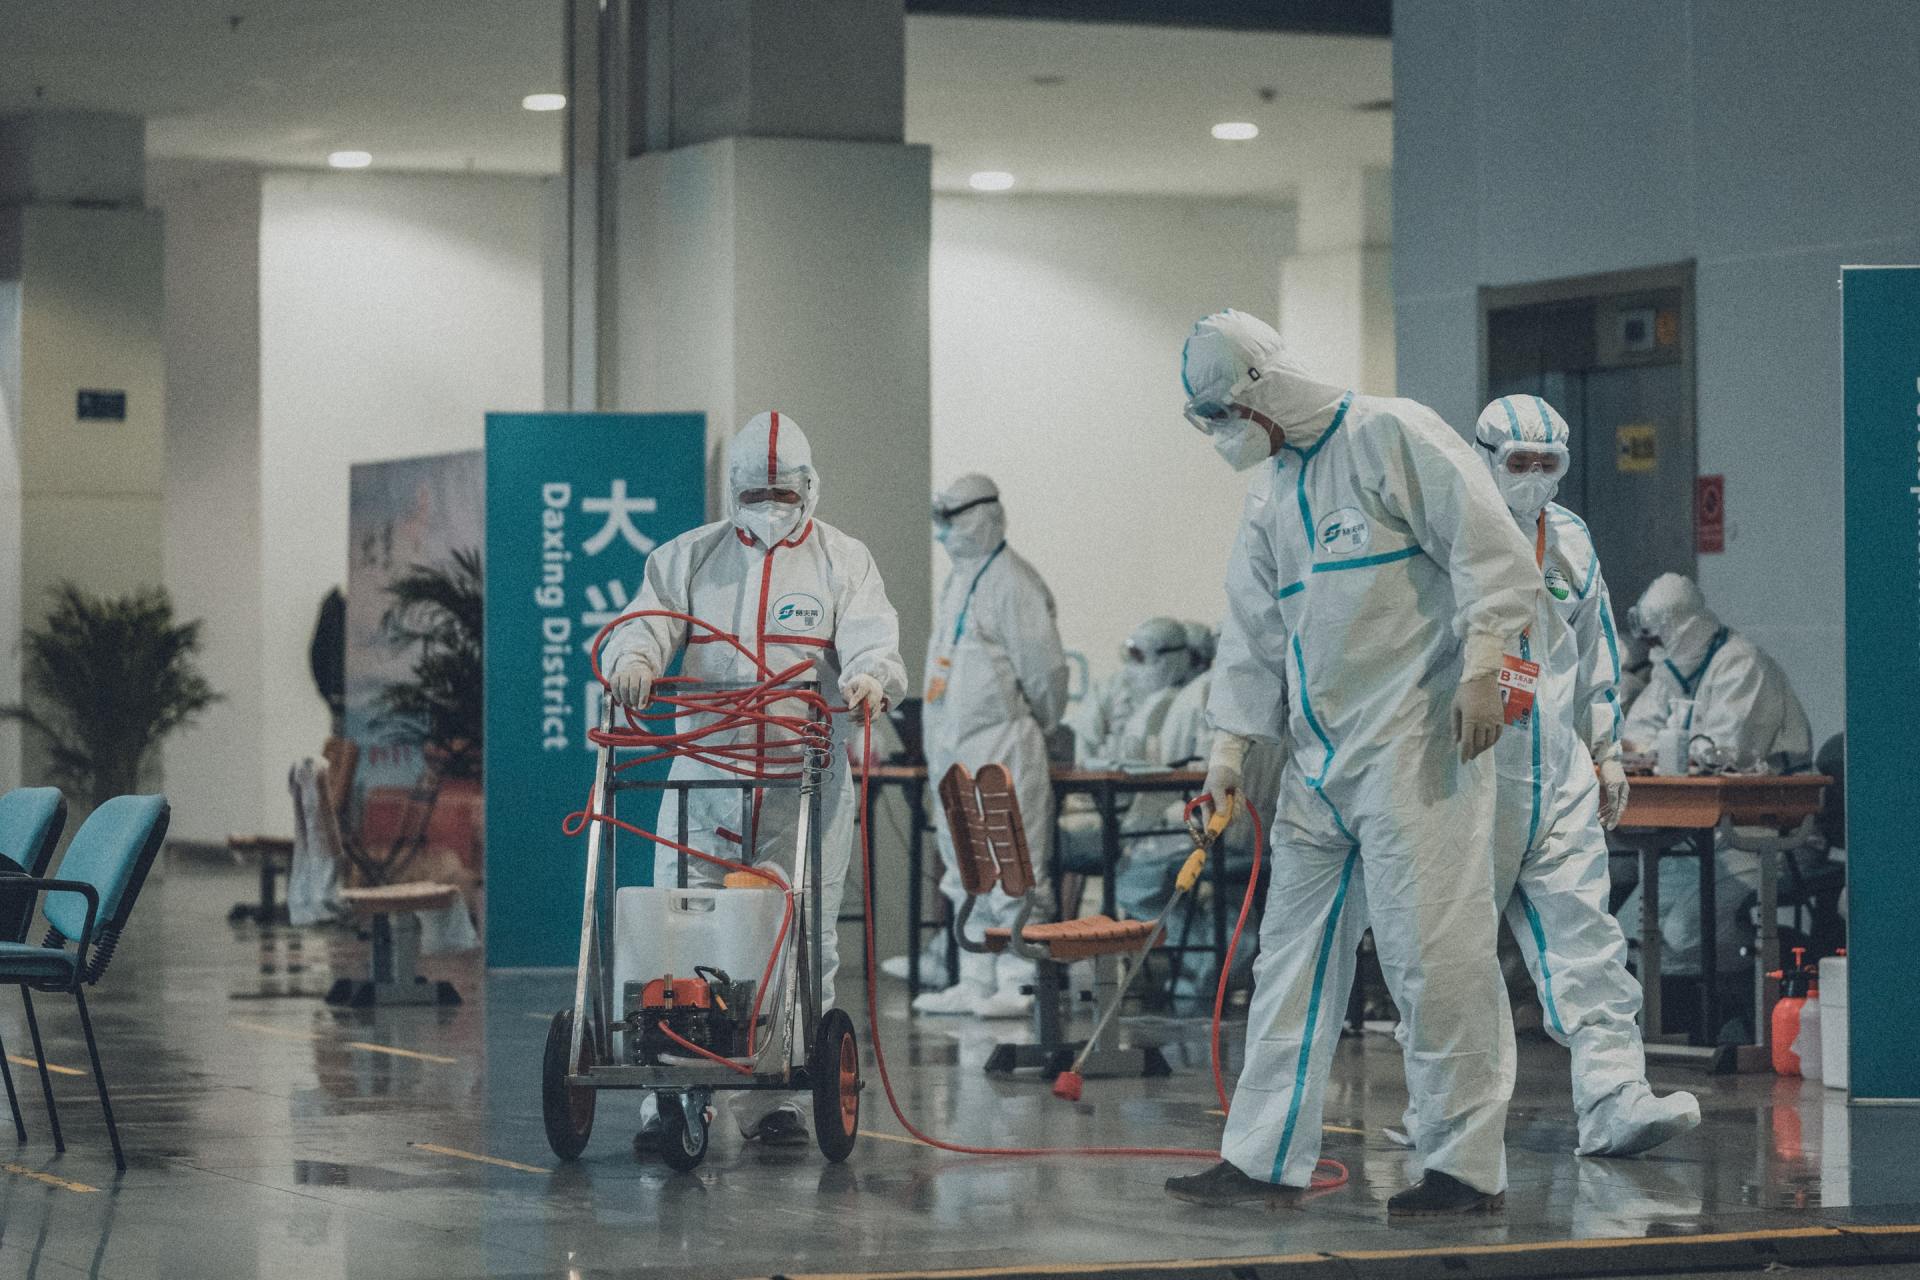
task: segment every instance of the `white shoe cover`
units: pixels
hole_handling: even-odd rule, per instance
[[[974,1014],[983,1019],[1023,1018],[1031,1014],[1034,997],[1020,992],[1017,986],[1003,986],[980,1001],[973,1010]]]
[[[938,989],[950,984],[944,954],[935,955],[930,952],[923,952],[921,964],[921,979],[923,987]],[[884,975],[905,982],[909,976],[909,956],[901,955],[882,960],[880,968]]]
[[[924,993],[914,998],[912,1008],[914,1012],[932,1015],[974,1015],[980,1006],[994,997],[994,989],[965,979],[941,991]]]
[[[1691,1093],[1679,1092],[1657,1098],[1645,1084],[1632,1084],[1610,1095],[1580,1119],[1580,1155],[1621,1157],[1643,1153],[1699,1126],[1702,1117],[1697,1099]]]

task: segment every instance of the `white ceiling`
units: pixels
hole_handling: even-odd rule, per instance
[[[149,154],[157,158],[218,159],[287,167],[319,166],[336,149],[370,150],[381,168],[549,174],[560,166],[561,118],[521,110],[523,95],[561,88],[560,4],[549,0],[0,0],[0,114],[33,106],[103,108],[147,117]],[[1224,196],[1283,195],[1306,174],[1390,163],[1391,114],[1352,109],[1391,96],[1389,45],[1377,39],[918,16],[908,19],[908,137],[933,146],[936,188],[961,190],[975,169],[1011,170],[1021,191],[1216,192]],[[1262,136],[1249,143],[1216,143],[1207,128],[1226,119],[1256,121]]]

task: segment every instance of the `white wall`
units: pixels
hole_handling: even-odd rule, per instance
[[[1842,643],[1839,266],[1920,261],[1920,169],[1912,154],[1920,91],[1910,57],[1920,45],[1920,7],[1903,0],[1686,0],[1616,0],[1608,5],[1548,6],[1504,0],[1403,0],[1395,6],[1395,273],[1401,389],[1462,423],[1478,412],[1476,288],[1693,259],[1696,263],[1699,470],[1727,476],[1728,551],[1701,559],[1702,586],[1717,611],[1781,659],[1808,709],[1818,739],[1842,728]]]
[[[165,211],[165,349],[167,376],[165,464],[165,579],[179,617],[202,620],[202,667],[224,700],[165,746],[165,783],[173,808],[172,837],[177,840],[210,842],[261,829],[262,797],[256,785],[263,735],[259,308],[260,174],[247,167],[155,166],[151,200]]]
[[[1131,627],[1156,612],[1216,623],[1224,610],[1223,574],[1246,486],[1181,417],[1180,351],[1194,320],[1228,305],[1274,320],[1278,313],[1281,261],[1293,246],[1293,213],[1285,206],[1127,197],[979,197],[952,195],[934,201],[931,290],[933,470],[936,487],[967,471],[985,471],[1001,486],[1013,544],[1038,567],[1056,593],[1064,642],[1087,655],[1097,675],[1117,666],[1116,651]],[[944,557],[935,552],[937,576],[946,573]]]
[[[543,402],[540,180],[494,177],[275,173],[264,180],[260,237],[262,744],[257,768],[266,831],[291,828],[283,777],[291,760],[316,753],[328,730],[328,717],[307,672],[309,639],[318,604],[330,586],[344,586],[347,564],[348,469],[352,463],[481,447],[484,415],[489,410],[538,410]]]

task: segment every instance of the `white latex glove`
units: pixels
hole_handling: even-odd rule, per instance
[[[1630,792],[1628,777],[1620,759],[1616,757],[1603,761],[1598,767],[1599,784],[1601,789],[1600,806],[1600,819],[1604,829],[1612,830],[1617,827],[1627,806]]]
[[[1504,710],[1498,687],[1498,676],[1495,671],[1461,681],[1457,689],[1452,709],[1453,737],[1459,746],[1461,762],[1470,761],[1492,747],[1498,739],[1504,726]]]
[[[1216,735],[1210,754],[1208,768],[1203,785],[1206,801],[1198,810],[1203,821],[1210,821],[1214,813],[1228,804],[1230,798],[1235,802],[1244,804],[1244,759],[1251,745],[1250,739],[1222,732]]]
[[[643,708],[649,701],[655,676],[649,664],[640,655],[629,653],[618,658],[607,679],[614,696],[621,703],[636,710]]]
[[[881,715],[887,708],[883,688],[878,679],[869,674],[858,674],[847,678],[841,685],[841,692],[851,714],[859,715],[865,707],[874,715]]]

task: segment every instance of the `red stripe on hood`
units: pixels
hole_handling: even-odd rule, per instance
[[[767,462],[767,483],[770,488],[775,486],[777,476],[777,445],[781,418],[776,410],[769,415],[771,420]]]

